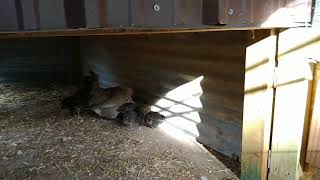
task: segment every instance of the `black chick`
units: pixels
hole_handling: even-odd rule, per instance
[[[69,109],[70,111],[73,115],[77,113],[79,117],[79,115],[80,111],[87,110],[89,110],[89,102],[91,98],[90,92],[98,83],[98,75],[91,71],[89,75],[85,77],[81,87],[79,88],[75,94],[69,97],[65,98],[62,102],[62,109]]]
[[[148,113],[145,116],[145,126],[152,128],[157,128],[160,124],[164,122],[165,118],[166,117],[156,112],[152,112],[152,111]]]
[[[122,105],[116,110],[120,113],[122,113],[128,111],[133,111],[139,106],[135,103],[126,103]]]
[[[145,115],[151,111],[151,109],[149,105],[145,104],[140,104],[135,108],[135,112],[136,111],[138,115],[137,120],[139,124],[145,126]]]
[[[123,112],[122,115],[122,120],[121,118],[123,125],[126,125],[124,126],[129,127],[131,130],[136,124],[137,126],[136,118],[137,120],[137,113],[134,111],[125,111],[127,112]]]
[[[122,105],[118,108],[117,109],[116,111],[118,114],[117,118],[121,120],[123,119],[124,114],[128,111],[134,111],[137,105],[134,103],[126,103]]]

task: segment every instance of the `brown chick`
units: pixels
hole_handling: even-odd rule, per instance
[[[95,89],[91,94],[92,94],[92,99],[91,99],[89,104],[93,107],[97,106],[108,107],[120,106],[126,103],[128,103],[132,102],[133,91],[131,88],[123,87],[117,86],[119,87],[106,88],[108,89],[99,88]]]

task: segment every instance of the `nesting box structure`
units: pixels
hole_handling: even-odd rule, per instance
[[[59,0],[54,1],[44,0],[4,0],[1,6],[2,19],[0,19],[0,30],[32,30],[36,29],[43,30],[61,29],[96,28],[121,27],[156,27],[185,28],[200,27],[204,28],[208,25],[224,25],[230,27],[291,27],[300,25],[311,21],[311,0],[293,0],[284,2],[280,1],[275,1],[271,3],[267,3],[264,1],[244,0],[238,1],[204,0],[192,1],[194,0],[152,0],[148,1],[144,0]]]

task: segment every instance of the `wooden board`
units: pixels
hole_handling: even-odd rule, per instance
[[[318,63],[315,69],[315,73],[312,96],[311,111],[311,118],[310,131],[308,145],[306,162],[311,166],[316,168],[320,168],[320,145],[319,141],[320,133],[320,82],[319,84],[320,76],[320,66]]]
[[[202,25],[203,11],[204,4],[198,1],[190,0],[175,0],[175,18],[174,25],[189,25],[200,26]]]
[[[197,28],[207,25],[227,25],[223,28],[242,28],[251,29],[264,27],[267,28],[279,28],[300,27],[305,25],[310,22],[311,12],[311,4],[312,0],[289,0],[285,1],[281,0],[237,0],[239,1],[231,0],[164,0],[98,0],[33,0],[35,1],[27,0],[3,0],[1,7],[0,31],[20,31],[38,28],[35,23],[39,19],[41,25],[39,29],[46,30],[59,30],[67,28],[96,28],[100,27],[104,28],[119,27],[154,27],[158,28],[163,27],[172,27],[177,28],[177,26]],[[160,10],[154,10],[155,4]],[[26,20],[26,28],[22,29]],[[36,21],[34,17],[34,12],[36,12]]]
[[[74,77],[71,73],[72,69],[71,65],[72,53],[72,38],[33,38],[29,39],[20,39],[0,40],[0,84],[17,84],[29,86],[33,85],[38,87],[62,84],[69,84]]]
[[[106,18],[107,22],[106,22],[109,27],[119,26],[126,27],[130,27],[131,25],[131,14],[130,14],[132,10],[129,8],[133,8],[131,6],[132,1],[128,0],[118,0],[116,1],[107,1],[106,6]]]
[[[18,26],[19,28],[16,12],[16,4],[14,0],[3,0],[2,2],[1,0],[0,13],[0,30],[5,31],[14,31],[18,30]]]
[[[253,25],[263,27],[296,26],[300,23],[302,25],[307,22],[310,22],[311,16],[311,0],[263,0],[225,0],[223,1],[219,1],[220,5],[219,10],[219,21],[225,24],[229,24],[235,26],[239,25],[242,26],[251,26]]]
[[[87,28],[96,28],[101,27],[100,23],[99,22],[99,11],[102,7],[101,6],[99,10],[97,10],[97,8],[99,5],[99,4],[98,0],[85,0],[84,3],[85,3],[86,25]]]
[[[174,10],[175,12],[174,5],[175,1],[171,0],[164,0],[160,1],[154,0],[135,0],[137,1],[133,1],[133,6],[132,10],[133,12],[133,22],[131,22],[135,25],[142,26],[158,26],[156,27],[172,26],[174,23],[175,16],[174,15]],[[154,7],[156,4],[159,8],[159,10],[155,10]]]
[[[304,175],[303,180],[320,180],[320,169],[318,168],[313,167],[307,164],[306,165],[304,169]]]
[[[245,180],[263,179],[267,179],[267,163],[270,138],[271,123],[273,103],[273,95],[274,91],[273,87],[273,72],[275,64],[275,60],[277,39],[277,35],[275,34],[247,48],[245,78],[245,92],[243,116],[242,150],[241,171],[242,171],[241,178]]]
[[[180,27],[170,28],[111,28],[89,29],[71,29],[65,30],[43,31],[32,31],[8,32],[10,31],[2,32],[0,30],[0,39],[5,38],[16,38],[37,37],[50,37],[73,36],[104,36],[109,35],[107,36],[118,35],[140,35],[161,34],[165,34],[188,33],[209,32],[232,31],[236,30],[241,31],[246,31],[248,28],[230,28],[218,26],[204,26],[206,27],[190,28],[184,28]],[[266,30],[266,28],[254,28],[251,30]],[[100,26],[93,22],[90,26]]]
[[[83,0],[64,0],[64,8],[67,27],[72,29],[73,28],[82,28],[86,27],[85,5],[85,1]]]
[[[270,173],[270,177],[275,176],[281,179],[299,179],[303,176],[304,150],[304,146],[306,142],[305,138],[306,128],[308,124],[309,110],[312,83],[313,67],[306,62],[297,63],[290,59],[282,59],[279,63],[276,73],[276,78],[277,78],[274,114],[272,136],[272,148]]]
[[[39,0],[39,4],[40,24],[40,28],[45,30],[50,29],[65,29],[67,28],[67,24],[66,19],[64,7],[64,1],[62,0]]]
[[[40,18],[35,16],[39,16],[39,12],[36,12],[37,7],[36,8],[37,4],[35,0],[20,0],[22,8],[23,16],[24,27],[22,28],[25,30],[34,30],[39,28],[39,22],[37,22],[37,18]]]
[[[310,116],[310,109],[312,93],[313,65],[319,57],[318,51],[320,43],[320,33],[315,29],[310,29],[302,28],[300,29],[290,29],[281,33],[279,37],[278,52],[278,66],[276,70],[275,86],[276,88],[275,102],[272,137],[272,147],[271,164],[269,178],[272,179],[298,179],[302,178],[305,161],[306,149]]]

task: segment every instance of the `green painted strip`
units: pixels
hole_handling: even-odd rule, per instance
[[[260,180],[261,178],[261,173],[259,168],[257,168],[258,166],[251,163],[246,167],[244,167],[246,168],[242,170],[241,176],[241,180]]]

